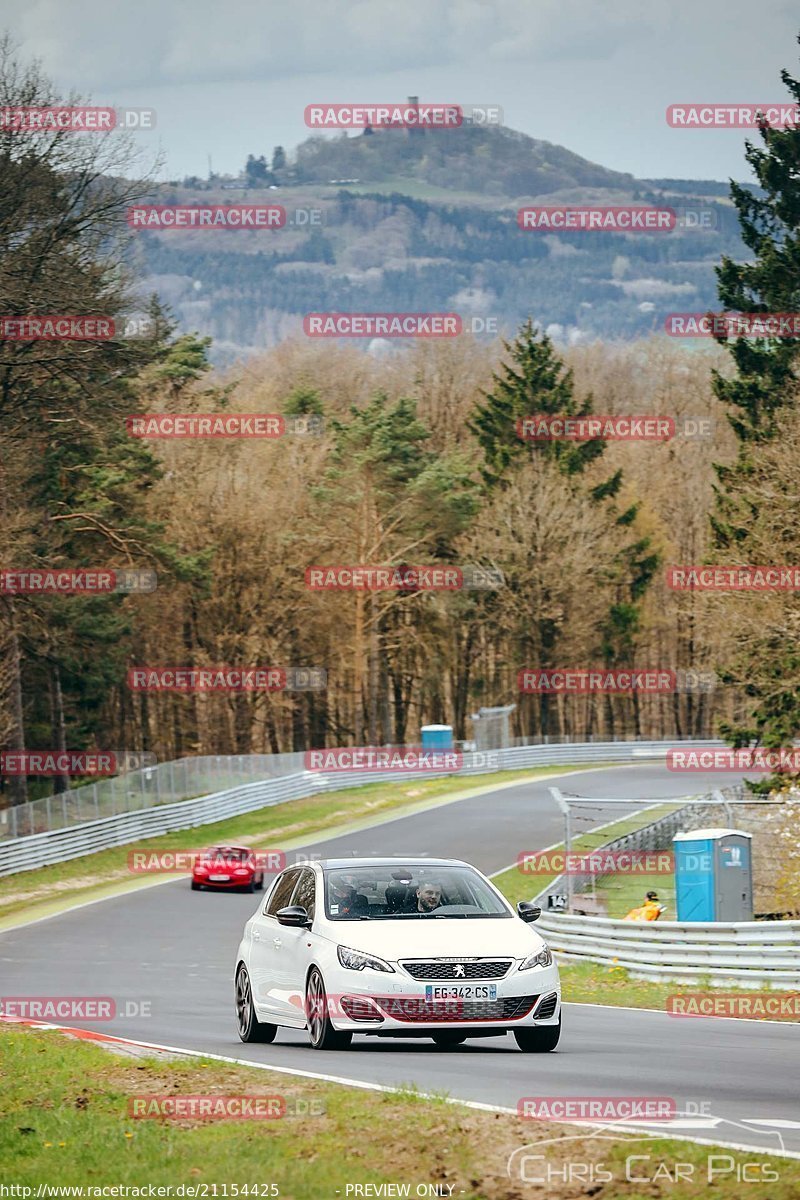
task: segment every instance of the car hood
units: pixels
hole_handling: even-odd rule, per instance
[[[411,919],[328,922],[326,933],[331,939],[351,948],[372,953],[389,960],[419,957],[522,957],[534,953],[545,945],[542,936],[518,919]]]

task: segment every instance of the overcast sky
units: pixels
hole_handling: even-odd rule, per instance
[[[771,102],[788,98],[778,75],[783,66],[797,76],[800,6],[785,0],[554,0],[269,0],[26,0],[0,0],[0,24],[16,38],[24,55],[36,56],[61,89],[77,88],[96,103],[156,108],[158,131],[146,136],[146,145],[164,151],[164,178],[206,173],[209,153],[216,171],[237,173],[249,153],[270,155],[276,143],[291,149],[308,135],[302,112],[309,102],[394,102],[414,93],[431,102],[501,105],[507,125],[566,147],[598,163],[642,177],[747,178],[742,131],[670,129],[665,122],[665,107],[677,102]]]

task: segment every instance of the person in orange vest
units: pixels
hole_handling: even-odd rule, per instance
[[[624,920],[636,920],[653,921],[657,920],[665,909],[665,906],[660,904],[657,893],[653,891],[649,891],[646,895],[645,903],[641,907],[637,907],[633,909],[625,916]]]

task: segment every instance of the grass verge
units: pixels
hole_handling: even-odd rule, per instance
[[[674,874],[644,875],[619,875],[605,877],[597,882],[597,894],[605,903],[608,917],[621,919],[633,908],[643,904],[647,892],[651,890],[657,892],[660,903],[666,908],[661,919],[668,920],[677,920]]]
[[[732,988],[714,989],[701,980],[691,985],[682,985],[674,982],[641,980],[632,978],[626,968],[615,965],[572,961],[559,961],[564,1000],[575,1003],[591,1003],[655,1009],[665,1011],[668,996],[716,990],[728,994],[736,990]]]
[[[530,1186],[506,1171],[511,1154],[545,1138],[548,1144],[529,1150],[546,1156],[525,1169],[551,1177],[548,1196],[564,1198],[601,1192],[621,1200],[687,1200],[708,1185],[709,1163],[720,1172],[712,1179],[715,1200],[731,1200],[742,1192],[736,1176],[750,1162],[750,1179],[760,1173],[765,1183],[747,1183],[750,1200],[789,1200],[800,1192],[800,1161],[701,1146],[672,1139],[598,1139],[573,1126],[525,1120],[506,1114],[477,1111],[438,1099],[422,1099],[408,1090],[390,1093],[372,1092],[209,1060],[166,1058],[129,1059],[54,1032],[0,1025],[0,1053],[7,1075],[0,1097],[0,1155],[5,1183],[35,1189],[41,1184],[89,1188],[122,1185],[147,1189],[147,1185],[196,1188],[195,1196],[280,1196],[282,1200],[323,1200],[370,1195],[452,1195],[464,1200],[508,1200],[530,1194]],[[136,1097],[174,1098],[188,1095],[282,1097],[287,1115],[277,1119],[132,1119],[129,1106]],[[653,1181],[646,1184],[626,1182],[626,1155],[649,1156],[636,1162],[637,1174]],[[588,1186],[587,1173],[598,1182],[601,1171],[614,1180],[614,1189]],[[564,1178],[575,1171],[579,1163],[584,1177],[578,1187]],[[681,1183],[674,1180],[676,1163],[690,1164]],[[381,1184],[400,1185],[404,1190],[377,1190]]]
[[[598,830],[583,834],[573,839],[572,848],[573,853],[594,850],[610,841],[648,825],[676,809],[674,804],[656,806],[621,819]],[[556,874],[529,874],[514,866],[492,877],[494,883],[513,904],[521,900],[528,900],[548,886],[556,878]],[[635,885],[641,888],[641,878],[632,877]],[[642,901],[648,888],[643,888],[641,894]],[[564,850],[562,843],[553,850]]]

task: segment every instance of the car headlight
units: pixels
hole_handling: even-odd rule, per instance
[[[340,964],[346,968],[359,971],[367,967],[381,972],[394,973],[394,969],[389,963],[374,955],[339,945],[336,950]]]
[[[553,957],[549,947],[546,946],[536,954],[529,957],[521,964],[519,970],[527,970],[536,967],[547,967],[553,964]]]

